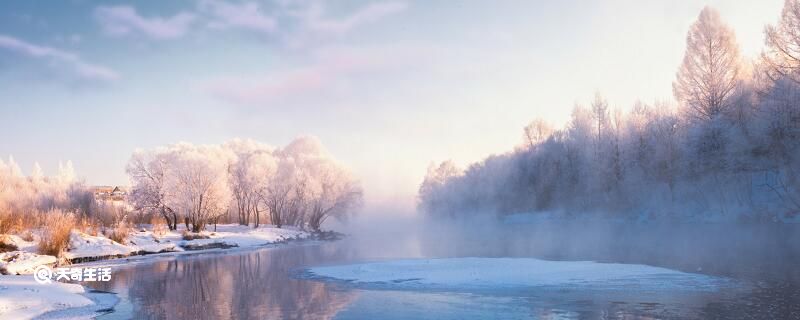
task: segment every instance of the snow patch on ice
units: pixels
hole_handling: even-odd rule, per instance
[[[344,265],[315,267],[307,270],[309,276],[319,278],[341,280],[357,285],[412,289],[481,289],[504,288],[549,287],[573,287],[607,289],[662,290],[714,290],[725,283],[725,279],[700,274],[686,273],[664,268],[633,264],[601,263],[589,261],[550,261],[531,258],[450,258],[446,259],[423,259],[401,260]]]

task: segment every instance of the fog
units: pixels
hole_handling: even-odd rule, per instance
[[[634,222],[584,218],[560,219],[536,219],[529,215],[517,216],[510,219],[501,219],[480,215],[471,218],[443,219],[405,212],[383,212],[379,214],[365,214],[347,224],[344,230],[352,236],[351,243],[364,256],[372,256],[376,259],[436,257],[533,257],[551,260],[587,260],[605,262],[642,264],[664,267],[688,272],[701,273],[747,280],[786,282],[792,283],[800,279],[800,271],[795,268],[800,262],[800,226],[796,224],[727,222],[719,223],[691,223],[675,221]]]
[[[398,250],[409,256],[432,257],[534,257],[557,260],[588,260],[644,264],[742,279],[796,283],[800,258],[800,167],[800,109],[797,102],[800,95],[800,61],[786,52],[794,52],[800,40],[793,31],[800,19],[799,2],[789,0],[778,23],[768,28],[763,56],[751,61],[741,56],[734,32],[714,8],[705,7],[687,32],[684,62],[679,66],[673,88],[677,102],[637,103],[625,113],[598,93],[588,107],[577,103],[567,124],[558,129],[538,118],[520,131],[521,141],[515,149],[492,155],[462,168],[451,160],[431,165],[419,188],[416,214],[394,212],[390,209],[362,217],[353,229],[363,249],[383,252]]]

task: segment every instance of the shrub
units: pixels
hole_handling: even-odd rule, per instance
[[[71,232],[76,225],[76,220],[73,214],[60,211],[52,211],[44,215],[44,224],[41,237],[38,248],[38,253],[59,257],[64,250],[68,247]]]

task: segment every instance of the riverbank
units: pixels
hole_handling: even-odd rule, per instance
[[[152,258],[174,255],[215,251],[233,248],[256,248],[271,245],[276,246],[298,241],[337,240],[341,234],[330,232],[310,232],[291,227],[278,228],[269,224],[257,227],[236,225],[218,225],[215,231],[209,231],[196,234],[185,234],[182,229],[158,233],[147,226],[129,234],[123,244],[100,235],[91,235],[75,231],[70,236],[69,248],[59,258],[35,253],[38,245],[36,236],[26,241],[17,236],[6,236],[6,241],[11,242],[18,250],[0,253],[0,269],[4,275],[0,276],[0,318],[28,319],[40,316],[68,314],[70,318],[90,318],[96,316],[109,306],[108,300],[111,295],[92,292],[77,284],[55,282],[43,284],[36,282],[32,274],[39,266],[56,267],[82,267],[99,264],[123,265],[132,261],[140,262]]]

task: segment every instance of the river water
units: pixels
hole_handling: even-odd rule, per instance
[[[407,235],[397,235],[396,240],[375,245],[366,240],[355,237],[342,241],[172,256],[113,267],[113,280],[108,283],[92,283],[93,288],[116,293],[121,300],[113,312],[98,319],[458,319],[800,319],[800,287],[797,280],[797,252],[792,249],[765,250],[758,247],[796,240],[796,228],[759,231],[777,239],[770,243],[761,243],[751,239],[737,243],[729,239],[702,242],[704,232],[695,231],[672,234],[682,239],[701,243],[676,251],[663,250],[646,239],[627,246],[602,244],[615,249],[601,250],[588,245],[579,250],[551,245],[546,249],[521,246],[506,236],[501,250],[486,249],[500,244],[462,242],[457,251],[452,249],[452,236],[446,241],[436,237],[427,237],[426,241],[408,241]],[[397,290],[364,288],[338,282],[325,282],[304,277],[303,269],[314,266],[409,258],[444,256],[534,256],[558,260],[586,259],[647,264],[729,278],[739,285],[710,292],[613,292],[571,289],[542,291],[534,290],[459,292]],[[672,252],[689,252],[693,253],[691,259],[670,259]],[[682,240],[669,242],[672,247],[680,246]],[[724,253],[721,247],[733,248]],[[567,247],[569,241],[559,242]],[[442,244],[437,251],[435,243]]]

